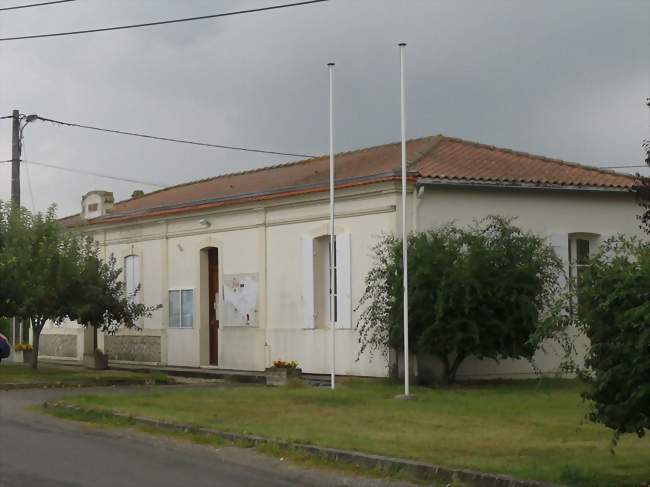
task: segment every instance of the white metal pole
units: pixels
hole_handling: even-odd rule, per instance
[[[333,70],[335,63],[328,63],[329,77],[329,139],[330,161],[330,259],[329,263],[330,301],[330,318],[331,340],[331,389],[335,390],[335,327],[336,323],[335,316],[335,287],[336,273],[335,264],[336,260],[335,249],[335,222],[334,197],[335,183],[334,150],[333,119]]]
[[[402,180],[402,229],[403,251],[403,307],[404,361],[404,395],[408,397],[410,393],[409,380],[410,371],[409,364],[409,332],[408,309],[408,268],[407,215],[406,208],[407,196],[406,192],[407,180],[406,153],[405,105],[405,86],[404,79],[405,57],[406,43],[399,43],[400,57],[400,78],[401,124],[401,158]]]

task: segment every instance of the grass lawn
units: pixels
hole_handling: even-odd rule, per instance
[[[33,370],[29,365],[2,363],[0,367],[0,387],[4,384],[45,384],[53,386],[95,385],[130,384],[157,384],[174,383],[173,379],[161,374],[153,374],[111,370],[102,371],[69,367],[57,367],[41,364],[37,370]]]
[[[392,398],[402,390],[399,386],[380,381],[349,380],[340,382],[337,389],[241,387],[158,391],[125,395],[87,395],[65,400],[88,408],[112,410],[210,427],[226,431],[242,432],[328,446],[418,460],[438,464],[513,475],[517,477],[588,486],[638,486],[650,479],[650,440],[627,436],[619,443],[614,456],[610,452],[611,433],[604,427],[588,423],[584,418],[587,407],[580,398],[580,384],[572,381],[534,381],[494,383],[439,390],[416,388],[417,401],[400,401]]]

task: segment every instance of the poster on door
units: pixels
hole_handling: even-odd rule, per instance
[[[238,274],[224,275],[223,301],[224,305],[223,312],[223,322],[224,326],[257,326],[258,288],[258,273],[249,273],[247,274]]]

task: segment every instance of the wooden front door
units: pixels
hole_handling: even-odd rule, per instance
[[[212,248],[208,250],[208,264],[209,294],[209,359],[211,365],[218,365],[218,337],[219,323],[217,309],[219,290],[219,278],[218,255],[218,249]]]

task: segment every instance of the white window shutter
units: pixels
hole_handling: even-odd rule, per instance
[[[124,262],[124,273],[125,277],[126,289],[127,296],[131,295],[133,291],[133,284],[132,261],[132,256],[128,255],[130,256],[125,257]]]
[[[345,233],[336,236],[336,248],[338,299],[338,317],[337,328],[351,328],[352,324],[352,310],[351,287],[351,266],[352,262],[351,255],[351,237],[350,233]]]
[[[138,255],[134,255],[132,261],[133,270],[132,268],[133,282],[133,290],[134,290],[141,286],[140,273],[140,258]],[[140,303],[141,293],[141,289],[138,289],[138,292],[136,296],[134,296],[134,303]]]
[[[130,255],[125,258],[124,269],[127,295],[133,302],[140,303],[140,290],[137,295],[133,296],[133,294],[140,284],[140,258],[136,255]]]
[[[304,328],[315,328],[315,297],[314,274],[314,240],[307,235],[302,238],[302,267],[303,271],[302,288],[302,292]]]

